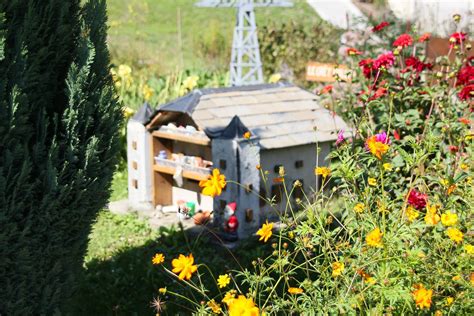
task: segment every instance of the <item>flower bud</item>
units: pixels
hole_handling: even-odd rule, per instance
[[[453,19],[455,23],[459,23],[461,19],[461,15],[459,14],[454,14],[453,17]]]

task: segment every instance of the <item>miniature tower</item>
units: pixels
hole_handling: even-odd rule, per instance
[[[230,82],[231,86],[237,86],[257,84],[263,83],[263,73],[257,33],[257,29],[255,17],[254,7],[274,6],[283,7],[293,6],[291,2],[286,0],[205,0],[197,3],[197,6],[206,7],[237,7],[237,18],[236,25],[234,29],[231,59],[230,66]]]

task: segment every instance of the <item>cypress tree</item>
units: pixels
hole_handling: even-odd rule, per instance
[[[75,278],[81,270],[91,225],[97,213],[108,201],[109,189],[119,150],[119,130],[122,123],[122,113],[113,91],[113,83],[109,71],[109,55],[106,44],[106,0],[1,0],[0,5],[0,315],[49,315],[61,313],[67,300],[75,290]]]

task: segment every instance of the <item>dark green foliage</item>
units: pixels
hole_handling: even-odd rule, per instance
[[[327,62],[335,62],[337,59],[336,53],[339,46],[339,39],[342,32],[333,28],[323,21],[319,21],[310,26],[299,21],[292,21],[288,23],[274,23],[264,27],[259,30],[259,40],[262,59],[265,74],[268,75],[284,71],[284,64],[293,72],[295,81],[300,84],[305,83],[305,72],[306,66],[309,61]]]
[[[67,299],[75,289],[75,278],[81,270],[91,224],[99,210],[106,204],[118,149],[118,131],[122,120],[121,109],[114,96],[112,81],[109,72],[109,57],[106,45],[105,0],[82,1],[76,0],[12,0],[0,2],[0,256],[0,315],[49,315],[59,313]]]

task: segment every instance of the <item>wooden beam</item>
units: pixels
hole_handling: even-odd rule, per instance
[[[174,140],[179,141],[196,144],[200,145],[209,146],[211,145],[211,141],[209,138],[205,137],[197,137],[186,135],[179,133],[172,133],[160,131],[152,131],[152,135],[155,137]]]
[[[210,173],[206,175],[206,174],[196,172],[185,170],[183,168],[183,178],[191,179],[196,181],[207,180],[210,174]],[[156,163],[153,167],[154,171],[167,174],[174,175],[176,171],[176,168],[170,166],[156,165]]]

